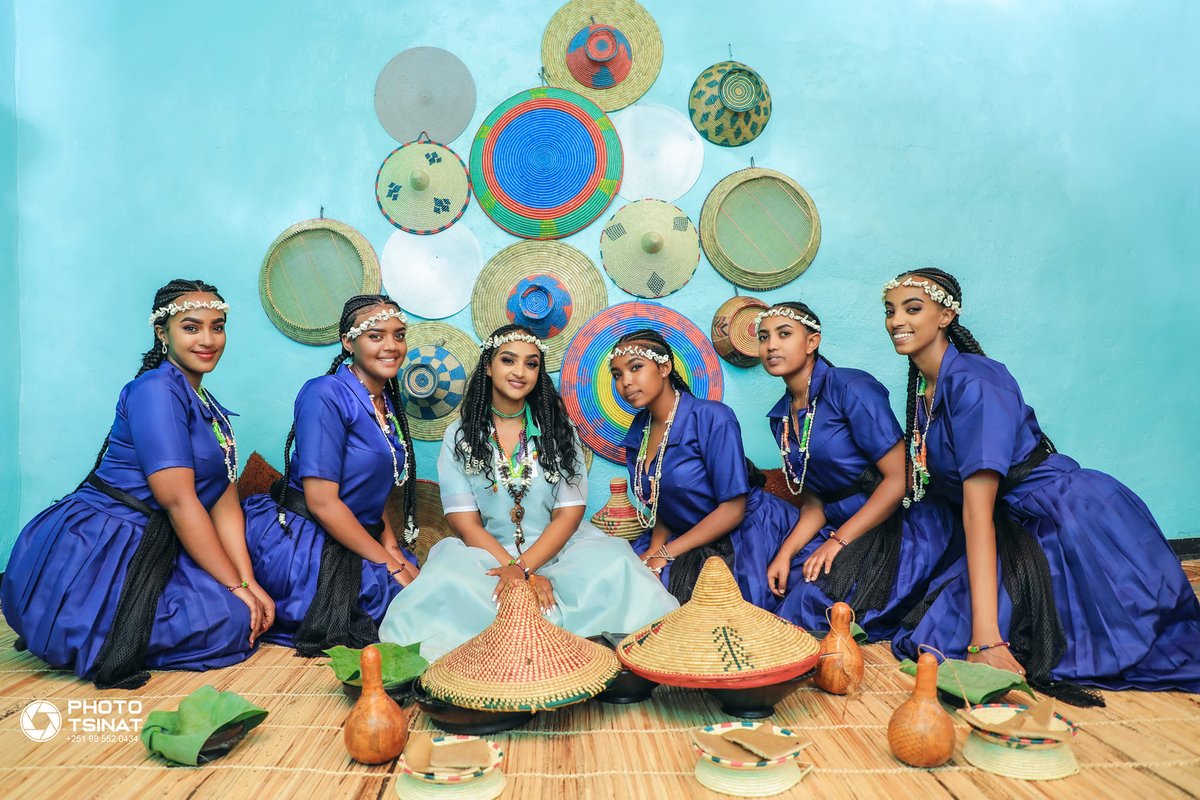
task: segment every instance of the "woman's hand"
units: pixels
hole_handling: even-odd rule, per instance
[[[250,623],[249,643],[252,648],[262,628],[263,609],[258,597],[247,587],[239,586],[232,591],[249,609],[251,618]]]
[[[554,610],[556,606],[553,594],[552,584],[546,577],[536,574],[531,574],[528,580],[536,595],[540,609],[544,615],[548,615],[550,611]]]
[[[982,663],[1000,669],[1016,673],[1021,676],[1025,676],[1025,671],[1021,664],[1015,659],[1007,646],[1002,644],[974,653],[968,653],[965,660],[971,663]]]
[[[261,607],[262,611],[261,627],[258,631],[259,636],[272,626],[275,620],[275,602],[257,581],[251,579],[247,580],[250,591],[258,601]]]
[[[492,600],[498,604],[500,599],[509,587],[525,581],[525,573],[523,568],[518,565],[512,564],[489,569],[486,574],[498,577],[498,582]]]
[[[391,576],[403,587],[407,587],[419,574],[419,570],[416,565],[410,562],[402,555],[397,555],[395,558],[396,567],[400,570]],[[394,569],[389,569],[389,572],[394,572]]]
[[[767,570],[768,585],[772,593],[778,597],[783,597],[786,591],[791,565],[791,557],[786,557],[782,549],[770,563]]]
[[[658,556],[649,555],[642,559],[642,563],[646,565],[655,575],[661,576],[662,570],[668,563],[666,559]]]
[[[837,541],[831,538],[818,547],[804,563],[802,569],[806,582],[812,582],[818,579],[823,573],[828,574],[838,553],[843,549],[843,545]]]

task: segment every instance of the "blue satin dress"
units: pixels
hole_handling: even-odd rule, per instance
[[[779,600],[770,591],[765,573],[769,564],[798,519],[799,511],[782,499],[750,485],[739,424],[731,408],[719,402],[699,399],[684,391],[681,395],[666,447],[661,447],[642,475],[636,475],[636,460],[645,427],[650,421],[649,410],[638,412],[621,444],[625,449],[631,487],[641,480],[641,497],[649,497],[651,480],[656,471],[659,459],[663,459],[657,518],[670,532],[669,541],[689,531],[723,502],[745,495],[745,510],[742,522],[729,533],[734,555],[733,573],[746,601],[774,612]],[[635,552],[643,555],[649,547],[652,531],[647,531],[632,544]],[[661,577],[664,586],[668,585],[672,564],[665,565]]]
[[[1031,532],[1047,555],[1056,609],[1068,643],[1065,654],[1050,676],[1109,689],[1180,690],[1200,693],[1200,606],[1172,550],[1142,499],[1108,474],[1082,468],[1066,455],[1052,454],[1029,477],[1003,496],[1015,521]],[[1004,475],[1031,455],[1042,435],[1033,410],[1023,400],[1018,384],[1002,364],[981,356],[962,354],[951,344],[943,358],[927,443],[931,480],[924,503],[946,504],[961,516],[962,480],[984,469]],[[892,641],[896,656],[915,658],[919,644],[930,644],[951,657],[962,658],[971,640],[971,597],[965,555],[931,583],[942,590],[915,630],[902,630]],[[1002,579],[999,583],[999,628],[1007,639],[1013,610]],[[923,427],[926,419],[918,404],[918,424]]]
[[[799,439],[808,411],[801,410],[794,430],[790,425],[786,456],[791,475],[804,476],[804,489],[823,496],[842,492],[851,487],[868,467],[873,466],[904,437],[889,404],[887,389],[869,373],[851,368],[831,367],[819,359],[813,369],[809,392],[816,404],[810,436],[807,472],[799,448]],[[962,551],[961,538],[955,539],[944,508],[922,503],[902,514],[899,565],[891,595],[881,609],[868,610],[858,621],[871,642],[892,637],[904,616],[926,595],[931,577],[944,571]],[[785,597],[775,613],[802,627],[815,630],[828,630],[826,611],[834,602],[820,589],[820,582],[804,582],[801,569],[805,560],[867,502],[871,492],[861,492],[824,505],[827,524],[793,561]],[[776,443],[781,440],[784,419],[790,411],[791,397],[786,393],[767,415]]]
[[[344,364],[333,374],[308,380],[297,395],[294,408],[296,450],[291,462],[289,492],[303,492],[302,479],[310,476],[337,483],[339,497],[363,526],[381,523],[389,494],[394,487],[392,456],[366,389]],[[278,506],[268,494],[250,496],[244,502],[248,547],[257,580],[276,602],[276,622],[262,639],[289,647],[315,596],[323,546],[327,534],[319,525],[287,510],[288,535],[278,523]],[[363,560],[360,609],[378,623],[392,600],[402,588],[389,574],[388,564]],[[387,438],[396,450],[397,465],[402,472],[406,452],[402,438],[393,429]],[[403,531],[394,532],[403,545]],[[406,557],[415,564],[415,558],[405,549]]]
[[[556,606],[547,617],[550,622],[581,636],[632,632],[678,607],[678,603],[658,582],[623,539],[607,536],[585,518],[555,557],[536,571],[552,583]],[[381,640],[403,644],[421,642],[420,653],[431,661],[483,631],[495,619],[497,607],[492,600],[498,579],[485,573],[498,565],[492,554],[456,538],[446,538],[433,546],[418,578],[393,601],[380,628]],[[514,559],[518,556],[510,514],[514,504],[508,492],[479,473],[468,475],[454,453],[455,439],[461,424],[456,420],[445,433],[437,466],[444,513],[477,512],[484,527]],[[522,502],[525,513],[522,524],[527,549],[537,541],[557,508],[586,506],[587,481],[578,441],[575,461],[582,473],[573,481],[548,482],[540,465],[535,460],[531,484]],[[533,426],[530,440],[535,450],[540,432]],[[498,456],[493,448],[493,475],[499,468]]]
[[[93,678],[97,655],[111,627],[129,563],[145,529],[146,517],[85,484],[33,518],[19,534],[5,572],[0,598],[8,624],[25,639],[30,652],[56,668],[73,670],[79,677]],[[166,361],[127,384],[120,393],[109,445],[96,474],[105,482],[157,508],[146,477],[163,469],[184,467],[194,470],[196,494],[208,511],[230,487],[223,454],[213,431],[213,417],[178,368]],[[180,549],[175,568],[159,600],[144,664],[147,668],[203,670],[236,664],[249,656],[250,613],[246,605]],[[209,396],[227,418],[235,416]],[[232,433],[218,420],[226,437]]]

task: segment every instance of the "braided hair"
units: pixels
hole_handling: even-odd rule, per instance
[[[821,323],[819,316],[809,307],[805,303],[797,301],[786,301],[773,304],[770,309],[781,308],[786,308],[804,315],[810,318],[816,322],[819,327]],[[820,353],[819,345],[813,354],[831,368],[835,365],[830,360]],[[813,331],[807,326],[803,326],[814,333],[820,333],[820,331]]]
[[[574,426],[567,413],[565,405],[550,378],[543,359],[538,369],[533,391],[526,397],[535,423],[542,432],[538,449],[538,461],[548,482],[554,474],[573,482],[578,476],[581,465],[577,463]],[[466,467],[482,464],[483,475],[495,484],[491,438],[492,425],[491,410],[493,383],[486,370],[496,353],[496,347],[484,346],[476,366],[469,379],[460,411],[461,424],[456,436],[453,456]],[[509,324],[495,329],[487,341],[513,333],[519,333],[534,336],[533,332],[524,326]]]
[[[384,391],[400,424],[405,453],[406,469],[409,479],[404,489],[404,516],[407,529],[416,530],[415,493],[414,487],[416,472],[415,455],[407,416],[405,412],[397,378],[393,377],[385,382]],[[357,316],[364,310],[379,306],[389,306],[401,312],[400,306],[387,295],[379,294],[353,296],[345,302],[339,322],[339,337],[344,337],[354,325]],[[284,468],[280,496],[276,504],[279,522],[284,531],[290,535],[284,512],[283,502],[289,487],[291,460],[295,438],[295,422],[293,422],[286,439],[284,451]],[[342,346],[339,352],[333,359],[325,375],[333,375],[345,361],[352,360],[352,351]]]
[[[689,386],[676,367],[675,357],[671,346],[661,334],[651,329],[642,329],[622,336],[615,344],[613,348],[634,344],[642,346],[651,351],[669,357],[671,369],[668,375],[669,384],[672,389],[687,393],[692,394]]]
[[[198,293],[207,293],[216,296],[219,300],[224,301],[216,287],[201,280],[174,279],[156,291],[150,313],[167,305],[185,294]],[[140,368],[135,375],[134,379],[159,366],[166,358],[160,341],[155,332],[151,347],[143,354]],[[108,448],[112,431],[110,427],[95,460],[93,470],[98,469]],[[165,328],[169,321],[168,317],[155,324],[155,330],[160,327]]]

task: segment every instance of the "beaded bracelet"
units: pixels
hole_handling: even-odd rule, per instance
[[[229,591],[233,592],[241,588],[249,588],[248,582],[244,580],[238,584],[231,586],[225,586]]]
[[[389,572],[389,577],[393,577],[406,569],[407,564],[403,564],[394,571]]]
[[[836,532],[832,532],[828,535],[830,539],[836,542],[843,547],[848,546],[849,542],[840,537]]]
[[[531,574],[530,569],[519,559],[512,559],[510,558],[506,566],[517,566],[522,569],[526,580],[528,580]]]
[[[676,559],[667,551],[666,544],[660,546],[654,557],[662,558],[668,562],[672,562]]]
[[[966,652],[974,654],[987,650],[999,647],[1009,647],[1010,643],[1007,641],[999,641],[991,644],[981,645],[969,645]]]

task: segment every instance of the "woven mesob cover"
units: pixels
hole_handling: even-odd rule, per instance
[[[688,103],[692,122],[697,131],[710,142],[727,147],[741,146],[757,138],[764,130],[771,116],[772,102],[766,83],[757,72],[744,64],[732,61],[723,61],[712,65],[697,77],[691,90]]]
[[[628,480],[622,477],[610,479],[610,500],[591,517],[591,521],[602,531],[609,535],[632,541],[638,538],[645,530],[637,519],[637,513],[628,496]]]
[[[624,206],[615,213],[601,232],[600,245],[604,268],[617,285],[630,294],[647,298],[659,298],[672,293],[687,283],[695,272],[700,256],[699,238],[695,227],[684,212],[672,204],[653,199],[642,199]]]
[[[700,227],[701,242],[705,253],[715,269],[735,285],[756,290],[774,289],[791,281],[805,271],[814,259],[820,244],[821,230],[819,215],[812,199],[800,184],[785,174],[770,169],[751,167],[728,175],[716,184],[706,199],[701,212]]]
[[[803,629],[745,601],[732,574],[721,558],[714,556],[706,561],[688,602],[622,640],[615,651],[622,664],[635,673],[661,684],[698,688],[734,689],[759,687],[793,679],[810,671],[818,661],[819,643]]]
[[[478,363],[479,349],[466,333],[448,324],[436,322],[422,322],[409,325],[406,335],[408,351],[398,377],[413,438],[429,441],[438,441],[455,418],[464,397],[469,374]]]
[[[446,230],[461,218],[470,201],[470,177],[465,164],[453,150],[423,135],[416,140],[402,145],[391,152],[383,161],[377,173],[375,191],[378,209],[391,224],[405,232],[420,235],[434,234]]]
[[[533,589],[523,582],[505,590],[497,617],[484,631],[435,661],[421,678],[421,684],[432,697],[463,708],[492,711],[536,711],[552,709],[584,701],[602,692],[621,669],[610,649],[586,640],[550,623],[540,614]]]
[[[714,314],[711,330],[712,340],[717,353],[728,362],[740,367],[756,366],[759,362],[757,335],[754,323],[758,313],[769,308],[768,304],[756,298],[744,295],[738,295],[724,302]]]

